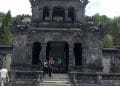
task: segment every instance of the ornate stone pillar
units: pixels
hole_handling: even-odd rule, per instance
[[[27,51],[26,55],[27,53],[26,57],[27,55],[27,60],[26,61],[28,62],[25,62],[29,65],[33,65],[32,64],[32,57],[33,45],[30,41],[28,44],[27,42]],[[31,66],[29,68],[29,70],[31,70]]]
[[[68,9],[65,9],[65,21],[68,21]]]
[[[41,49],[39,58],[40,64],[40,70],[44,69],[42,68],[43,66],[43,62],[46,58],[46,46],[48,45],[44,44],[41,44]]]
[[[52,20],[53,12],[52,8],[51,10],[50,8],[49,15],[50,20]]]
[[[75,61],[74,52],[74,48],[73,50],[74,46],[71,42],[69,45],[69,72],[72,71],[74,71]]]
[[[76,18],[77,14],[76,16],[77,13],[77,10],[74,10],[74,22],[78,21],[77,20],[77,16]]]
[[[43,9],[41,7],[39,10],[39,16],[41,22],[43,19]],[[38,15],[37,13],[36,15]]]
[[[46,59],[46,49],[47,45],[45,44],[41,44],[41,49],[40,56],[40,60],[43,61]]]

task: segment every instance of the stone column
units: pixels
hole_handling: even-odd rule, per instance
[[[33,52],[32,54],[33,49],[33,45],[30,41],[27,45],[27,54],[26,52],[27,56],[26,54],[27,58],[26,57],[27,60],[26,61],[27,65],[32,65],[32,56]],[[31,66],[27,69],[31,70]]]
[[[68,21],[68,9],[65,9],[65,21]]]
[[[102,41],[103,40],[99,39],[98,38],[95,34],[91,33],[88,33],[88,38],[86,40],[87,49],[86,47],[87,51],[87,55],[88,53],[86,61],[87,71],[90,72],[102,72]]]
[[[39,60],[40,62],[40,70],[44,69],[42,68],[43,66],[43,62],[46,58],[46,46],[48,45],[44,44],[41,44],[41,48]]]
[[[41,46],[40,59],[42,61],[44,61],[46,58],[46,49],[47,45],[46,44],[42,44]]]
[[[74,46],[71,42],[69,45],[69,72],[72,71],[74,71],[75,61],[74,52],[73,47],[74,49]]]
[[[52,20],[53,12],[52,8],[51,10],[50,8],[49,15],[50,20]]]
[[[41,7],[39,10],[39,18],[41,22],[43,19],[43,9]],[[37,13],[36,15],[38,15]]]
[[[77,13],[77,10],[74,10],[74,22],[78,21],[77,20],[77,16],[76,18],[77,14],[76,16]]]

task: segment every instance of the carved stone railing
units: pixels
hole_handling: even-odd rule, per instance
[[[39,21],[31,24],[36,27],[49,27],[47,28],[52,27],[63,28],[61,27],[65,28],[63,27],[69,28],[73,27],[78,28],[84,28],[84,25],[82,23],[78,23],[74,22],[75,23],[71,22],[67,22],[59,21],[60,22],[54,21]]]
[[[16,85],[17,86],[18,83],[16,82],[20,82],[19,81],[23,83],[24,84],[30,84],[30,83],[32,84],[28,86],[33,86],[34,83],[35,84],[40,84],[41,81],[43,77],[43,71],[21,71],[13,70],[9,72],[10,80],[10,84],[9,85],[11,86]],[[34,85],[35,86],[37,85]]]
[[[76,72],[71,72],[70,75],[71,80],[73,83],[74,85],[74,80],[76,79],[77,80],[77,84],[82,84],[80,83],[84,84],[82,83],[95,84],[100,84],[100,86],[101,86],[108,84],[106,85],[111,84],[114,86],[120,86],[120,73],[107,73],[109,74],[103,73],[99,73],[101,72],[95,73],[90,73]]]
[[[13,70],[9,72],[11,74],[9,74],[12,80],[14,75],[14,79],[23,79],[21,78],[26,79],[24,78],[28,79],[26,78],[31,79],[35,79],[39,77],[40,74],[42,80],[43,76],[42,78],[43,72],[44,71],[21,71]]]

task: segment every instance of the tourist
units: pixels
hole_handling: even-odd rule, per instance
[[[9,82],[8,70],[4,67],[0,70],[1,78],[1,86],[5,86],[6,82]]]
[[[49,70],[48,69],[49,75],[50,78],[53,71],[54,61],[52,57],[49,59],[49,66],[48,68]]]
[[[47,73],[48,75],[48,63],[46,59],[43,63],[43,75],[44,77]]]

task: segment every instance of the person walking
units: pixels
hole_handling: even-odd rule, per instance
[[[52,75],[54,63],[54,61],[52,57],[49,59],[48,65],[49,63],[48,69],[49,69],[48,73],[49,71],[49,77],[53,76]]]
[[[45,77],[46,74],[48,74],[48,61],[46,59],[43,63],[43,76]]]
[[[5,68],[0,69],[1,81],[1,86],[5,86],[7,82],[9,82],[8,70],[4,67]]]

